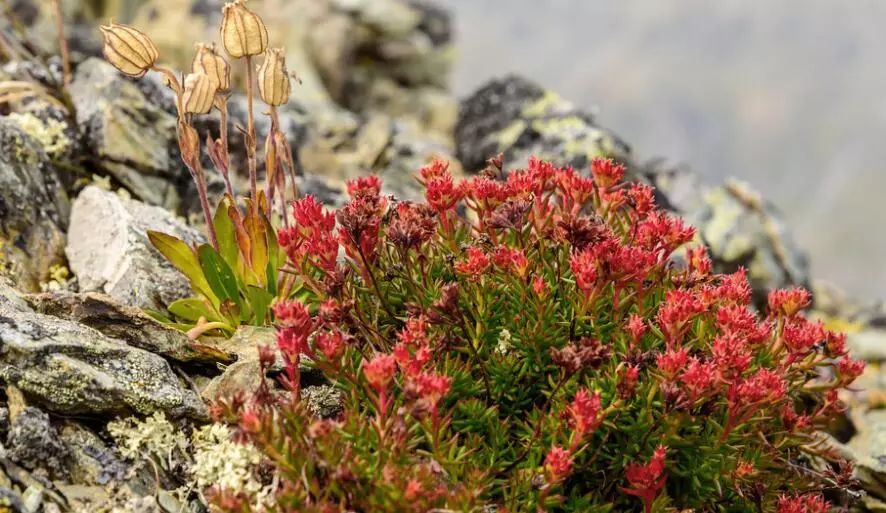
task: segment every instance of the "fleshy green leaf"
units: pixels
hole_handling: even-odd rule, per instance
[[[170,313],[176,316],[186,320],[195,322],[202,317],[209,321],[214,321],[219,320],[217,315],[204,300],[197,298],[185,298],[174,301],[167,307]]]
[[[263,288],[252,286],[248,286],[247,291],[253,314],[252,315],[251,324],[256,325],[261,325],[265,324],[269,307],[274,297],[273,295]]]
[[[240,297],[237,280],[231,268],[217,252],[209,244],[203,244],[198,249],[199,260],[204,274],[209,285],[216,296],[223,300],[231,300],[235,305],[240,305]]]
[[[207,281],[196,254],[184,241],[165,233],[149,230],[147,234],[153,246],[177,269],[187,277],[194,292],[202,294],[211,300],[214,304],[218,304],[218,297],[214,295]]]
[[[230,208],[236,208],[233,201],[229,196],[225,195],[220,201],[216,210],[213,221],[217,237],[219,254],[232,269],[236,269],[239,258],[239,250],[234,223],[229,215]]]

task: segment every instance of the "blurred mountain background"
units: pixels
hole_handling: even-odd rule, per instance
[[[886,218],[886,64],[883,57],[886,50],[886,2],[870,0],[838,2],[832,0],[778,1],[626,0],[615,2],[581,0],[438,0],[454,11],[459,50],[454,79],[455,91],[462,97],[490,78],[513,72],[533,79],[580,106],[596,112],[601,123],[626,138],[639,160],[659,156],[687,165],[713,184],[731,176],[749,183],[782,209],[800,244],[810,252],[813,275],[832,282],[859,297],[871,299],[886,297],[886,239],[883,235]]]

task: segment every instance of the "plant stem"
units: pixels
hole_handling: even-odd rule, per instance
[[[199,157],[194,159],[195,170],[193,172],[195,179],[202,209],[204,214],[205,222],[207,226],[207,233],[214,249],[218,251],[218,243],[213,221],[211,208],[208,199],[205,177]]]
[[[257,213],[258,205],[256,158],[256,138],[253,109],[253,89],[254,73],[251,56],[246,56],[247,78],[246,90],[247,102],[247,123],[246,148],[249,171],[251,197],[253,202],[253,207]]]
[[[59,49],[63,68],[63,83],[65,90],[69,87],[71,80],[71,68],[69,51],[65,35],[63,14],[62,9],[60,4],[60,0],[52,0],[52,5],[54,12]]]
[[[220,137],[224,162],[221,171],[226,186],[226,190],[229,196],[234,200],[235,196],[229,176],[229,168],[230,162],[228,140],[228,114],[227,97],[219,94],[217,107],[220,114],[220,121],[219,125],[220,131]]]

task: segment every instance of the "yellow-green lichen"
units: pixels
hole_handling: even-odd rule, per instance
[[[39,143],[50,157],[56,157],[60,156],[69,149],[72,143],[65,132],[66,128],[66,124],[60,121],[53,119],[42,120],[31,113],[28,112],[24,113],[12,113],[7,117],[17,124],[20,129]]]

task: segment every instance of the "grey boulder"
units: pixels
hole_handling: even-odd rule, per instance
[[[207,409],[196,393],[182,383],[167,361],[155,354],[130,346],[124,342],[107,337],[98,331],[71,321],[37,313],[17,302],[6,299],[7,294],[0,294],[0,382],[14,385],[23,392],[29,402],[50,412],[67,415],[100,415],[135,412],[145,414],[161,411],[172,417],[207,418]]]
[[[170,264],[151,244],[147,236],[147,230],[160,231],[180,238],[190,243],[202,241],[202,236],[198,232],[179,221],[168,211],[117,195],[90,185],[82,191],[73,204],[66,252],[71,271],[76,275],[81,291],[97,291],[102,292],[125,304],[142,308],[162,309],[175,300],[189,295],[190,291],[186,278]]]

